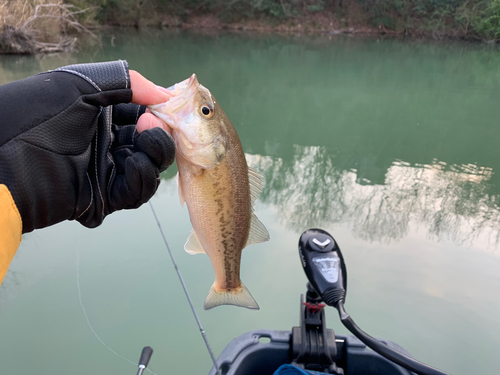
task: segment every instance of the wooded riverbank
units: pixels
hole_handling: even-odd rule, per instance
[[[74,33],[89,33],[94,29],[107,25],[116,26],[204,28],[250,30],[268,32],[318,33],[338,34],[343,33],[388,34],[416,37],[450,38],[494,42],[500,41],[500,0],[272,0],[253,0],[249,1],[227,0],[119,0],[2,0],[0,4],[0,53],[26,53],[49,52],[72,49],[76,41]]]

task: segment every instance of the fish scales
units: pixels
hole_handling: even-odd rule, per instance
[[[236,288],[240,286],[239,278],[241,251],[246,243],[251,220],[249,190],[244,189],[245,182],[236,180],[237,173],[230,173],[231,162],[223,161],[221,165],[210,170],[205,170],[198,176],[182,172],[182,160],[180,164],[180,175],[182,185],[187,193],[185,197],[188,207],[192,224],[205,251],[210,257],[213,266],[217,271],[215,284],[217,289],[225,289]],[[205,196],[213,196],[213,201],[205,201]],[[233,209],[236,207],[249,207],[246,209]],[[217,252],[224,256],[216,256]]]
[[[172,134],[176,144],[176,160],[178,167],[179,196],[182,204],[186,203],[193,229],[184,248],[191,254],[205,253],[209,256],[215,275],[215,281],[205,301],[204,308],[208,309],[225,304],[240,306],[252,309],[258,309],[258,305],[240,279],[240,267],[242,250],[248,245],[269,240],[269,235],[263,224],[259,221],[253,212],[253,201],[260,191],[262,184],[261,176],[254,170],[248,168],[240,140],[235,129],[220,106],[207,89],[198,83],[194,74],[190,79],[175,85],[172,89],[173,99],[166,103],[149,107],[153,114],[161,118],[172,128]]]

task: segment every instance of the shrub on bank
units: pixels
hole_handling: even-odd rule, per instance
[[[216,17],[218,25],[238,25],[242,27],[255,22],[282,30],[305,31],[325,31],[336,32],[340,29],[403,33],[407,35],[425,34],[435,36],[447,36],[500,41],[500,0],[183,0],[0,0],[0,52],[14,53],[24,35],[25,43],[32,43],[35,39],[38,44],[32,48],[19,48],[24,51],[39,50],[44,43],[57,44],[64,40],[66,44],[70,41],[66,36],[68,26],[75,27],[78,32],[90,32],[82,24],[89,26],[107,25],[162,26],[179,25],[204,16]],[[47,10],[50,5],[54,13],[49,17],[31,22],[28,29],[25,24],[32,16],[37,6]],[[56,16],[64,11],[66,18]],[[78,8],[87,11],[73,11]],[[196,21],[191,24],[196,27]]]
[[[408,33],[472,37],[483,39],[500,39],[500,0],[318,0],[187,0],[183,1],[175,0],[67,0],[81,8],[95,6],[99,8],[94,18],[101,24],[133,25],[150,24],[158,24],[162,22],[162,17],[172,17],[180,24],[187,21],[194,16],[215,15],[221,22],[226,24],[258,20],[276,25],[281,24],[297,24],[309,17],[319,14],[326,14],[340,25],[348,27],[352,24],[377,29],[398,31]]]
[[[7,1],[0,5],[0,53],[7,54],[26,54],[71,51],[78,39],[72,33],[86,33],[94,35],[76,19],[87,13],[88,9],[80,9],[71,4],[67,4],[62,0],[54,2],[50,0],[20,0],[18,1]]]

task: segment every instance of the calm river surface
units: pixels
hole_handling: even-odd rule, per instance
[[[243,253],[241,278],[262,308],[258,312],[229,306],[203,311],[203,301],[214,279],[208,256],[189,256],[182,249],[191,229],[187,209],[180,206],[175,180],[175,166],[166,172],[153,202],[216,355],[236,336],[258,328],[286,330],[298,324],[299,298],[306,284],[297,253],[297,239],[307,227],[322,227],[334,235],[343,251],[350,277],[346,308],[359,326],[372,335],[397,342],[419,359],[453,374],[498,374],[500,366],[500,130],[500,49],[489,46],[396,41],[388,39],[275,36],[150,31],[139,34],[121,30],[103,37],[103,46],[86,46],[78,54],[37,57],[0,57],[0,84],[71,63],[125,59],[148,78],[166,87],[194,73],[214,94],[238,130],[250,165],[262,171],[266,183],[255,210],[270,232],[271,242],[250,246]],[[111,353],[95,336],[88,324],[106,345],[121,356],[137,362],[142,346],[151,345],[155,351],[149,366],[157,374],[208,374],[211,363],[149,206],[112,215],[98,228],[91,231],[72,221],[26,235],[0,290],[0,365],[2,374],[136,374],[135,366]],[[327,311],[329,327],[345,334],[334,309]]]

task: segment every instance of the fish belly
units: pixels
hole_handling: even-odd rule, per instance
[[[196,172],[182,156],[177,158],[179,169],[179,177],[183,195],[189,211],[190,219],[197,237],[203,249],[210,259],[215,273],[215,281],[205,302],[206,309],[223,304],[231,304],[256,309],[258,306],[240,279],[240,264],[242,250],[246,245],[250,229],[252,214],[250,191],[248,179],[248,168],[245,160],[237,160],[228,153],[219,166],[208,170],[201,169]]]

